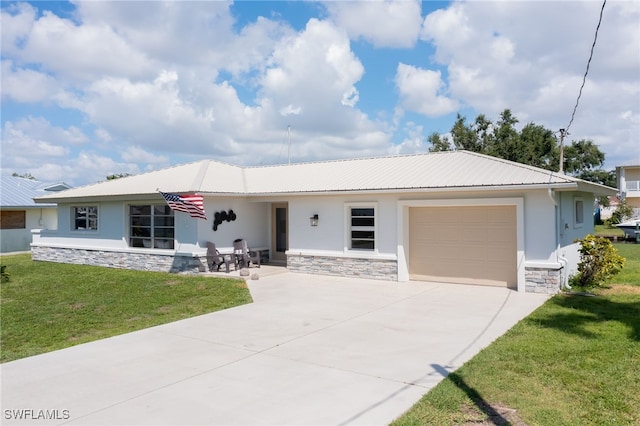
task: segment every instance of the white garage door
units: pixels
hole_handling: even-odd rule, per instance
[[[475,206],[473,207],[417,207],[409,209],[410,231],[409,275],[412,280],[438,281],[503,286],[517,288],[517,239],[516,206]]]

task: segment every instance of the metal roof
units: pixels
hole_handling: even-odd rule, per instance
[[[213,194],[264,195],[307,193],[325,193],[351,191],[431,190],[550,186],[558,188],[576,189],[581,188],[606,195],[616,193],[613,189],[581,180],[573,177],[505,160],[466,151],[446,152],[291,164],[270,166],[242,167],[211,160],[206,160],[68,190],[60,194],[41,197],[42,201],[62,201],[75,198],[114,197],[129,197],[153,194],[160,190],[164,192]]]
[[[1,180],[0,189],[0,206],[3,208],[39,208],[47,206],[42,204],[36,204],[33,199],[42,196],[70,188],[70,186],[63,182],[55,183],[45,183],[34,180],[12,176],[3,176]],[[55,204],[50,204],[50,206],[55,206]]]

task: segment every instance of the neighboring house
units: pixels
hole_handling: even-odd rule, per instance
[[[592,213],[595,196],[613,195],[617,190],[549,171],[470,152],[460,151],[258,167],[243,167],[207,160],[69,190],[38,198],[37,202],[58,203],[59,230],[34,233],[32,259],[125,268],[197,273],[206,270],[205,243],[212,240],[221,251],[230,250],[234,239],[245,238],[251,247],[268,249],[270,261],[285,263],[290,271],[373,278],[396,281],[429,280],[507,286],[521,291],[556,292],[576,268],[579,259],[575,240],[593,231]],[[197,193],[203,195],[208,221],[169,210],[158,190],[174,193]],[[236,218],[213,227],[215,216]]]
[[[32,198],[71,188],[66,183],[45,183],[34,180],[11,176],[3,176],[1,180],[0,205],[0,253],[20,251],[28,251],[32,242],[31,229],[38,228],[57,229],[57,212],[55,204],[36,204]]]
[[[635,216],[640,216],[640,165],[622,165],[616,167],[616,174],[619,191],[619,198],[626,200],[628,206],[634,208]]]

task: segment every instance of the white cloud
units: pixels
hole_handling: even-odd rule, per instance
[[[40,64],[45,69],[56,73],[57,77],[64,80],[79,79],[83,81],[89,81],[105,74],[116,76],[139,77],[146,75],[153,70],[154,65],[145,54],[139,51],[129,44],[109,26],[98,26],[76,25],[72,22],[45,11],[43,16],[34,22],[30,32],[24,42],[24,48],[20,50],[19,58],[24,62]]]
[[[396,155],[409,154],[427,151],[429,147],[425,144],[424,127],[413,122],[407,122],[405,128],[407,136],[402,142],[391,146],[389,150],[389,155]]]
[[[291,104],[302,109],[296,124],[299,129],[315,132],[321,129],[330,129],[356,127],[363,124],[357,111],[351,109],[358,100],[355,85],[365,72],[363,66],[350,49],[349,41],[345,33],[329,22],[310,19],[304,31],[294,37],[286,37],[276,47],[270,59],[270,64],[261,81],[260,104],[265,114],[269,114],[269,110],[274,108],[279,111]],[[286,124],[281,118],[273,124],[283,129]]]
[[[285,107],[281,108],[279,112],[282,116],[294,115],[298,115],[302,113],[302,108],[298,106],[299,107],[294,107],[294,106],[290,104]]]
[[[436,117],[454,112],[458,107],[457,101],[442,95],[445,89],[445,85],[441,77],[440,71],[425,70],[412,66],[401,63],[397,66],[396,80],[396,84],[400,94],[402,106],[407,109],[418,112],[427,116]]]
[[[456,110],[475,111],[495,120],[504,108],[511,108],[522,124],[532,121],[553,129],[566,126],[581,82],[601,5],[597,2],[454,2],[422,19],[419,1],[329,2],[311,6],[317,17],[292,27],[278,12],[246,22],[231,14],[246,5],[226,2],[79,2],[71,20],[45,12],[49,3],[2,5],[2,112],[21,104],[35,107],[31,116],[5,118],[2,133],[2,164],[33,166],[30,150],[33,146],[43,172],[84,182],[110,174],[154,169],[165,164],[208,157],[239,164],[283,163],[282,147],[290,124],[293,161],[425,151],[424,134],[447,129],[442,123]],[[640,47],[640,2],[608,1],[589,76],[572,129],[572,138],[593,137],[612,157],[621,158],[631,149],[639,151],[637,135],[640,131],[639,91]],[[370,76],[376,76],[378,85],[372,88]],[[272,2],[274,10],[283,5]]]
[[[422,19],[421,14],[421,5],[419,1],[396,0],[386,1],[378,0],[376,1],[329,1],[325,3],[330,16],[337,26],[344,28],[348,33],[351,39],[361,38],[370,42],[377,47],[393,47],[408,48],[414,46],[418,38]]]
[[[73,125],[65,128],[52,125],[49,121],[41,117],[27,117],[14,122],[8,121],[5,124],[5,129],[9,138],[14,137],[27,138],[31,140],[35,140],[46,141],[53,144],[62,146],[69,145],[79,145],[84,144],[89,140],[80,128]]]
[[[65,160],[69,152],[68,148],[62,146],[44,138],[40,138],[38,135],[42,130],[37,128],[41,123],[37,121],[34,123],[34,134],[30,133],[31,124],[29,120],[25,120],[15,123],[9,121],[5,122],[2,128],[2,138],[1,142],[2,152],[2,170],[12,169],[18,173],[29,172],[40,179],[44,179],[33,172],[38,164]],[[60,132],[65,132],[61,129],[56,129]]]
[[[495,119],[504,108],[512,109],[522,124],[531,121],[552,129],[565,128],[569,122],[586,67],[601,6],[599,2],[458,2],[428,15],[424,20],[421,38],[434,44],[436,61],[447,68],[450,95],[479,112]],[[640,129],[636,124],[635,137],[629,134],[629,124],[616,119],[616,111],[633,111],[638,114],[640,52],[640,4],[636,2],[613,1],[606,4],[588,79],[571,129],[573,137],[580,139],[593,137],[605,151],[609,151],[614,162],[621,159],[615,143],[629,144],[636,140]]]
[[[58,90],[58,84],[54,78],[43,73],[31,69],[19,68],[14,68],[11,60],[2,60],[1,75],[2,97],[11,99],[22,103],[47,102],[55,95]]]
[[[0,37],[0,44],[3,55],[11,54],[12,55],[19,54],[23,44],[31,31],[35,20],[36,11],[29,3],[17,3],[9,6],[0,13],[0,24],[2,37]]]
[[[212,104],[197,104],[190,102],[181,90],[178,73],[174,71],[164,70],[151,82],[134,82],[124,79],[107,78],[96,81],[86,93],[84,109],[91,121],[106,131],[114,138],[138,145],[144,148],[170,152],[177,150],[186,153],[200,152],[209,155],[229,155],[235,149],[228,138],[217,138],[216,131],[222,129],[232,129],[234,124],[242,122],[242,117],[247,111],[239,102],[233,88],[225,84],[217,85],[209,83],[200,86],[202,102],[209,100]]]
[[[130,146],[125,148],[121,155],[122,159],[127,162],[135,164],[139,163],[143,163],[160,164],[165,165],[169,164],[169,157],[156,155],[147,151],[136,146]]]

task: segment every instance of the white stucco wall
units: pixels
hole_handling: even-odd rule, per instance
[[[540,190],[499,192],[494,191],[466,193],[455,192],[435,194],[424,193],[297,197],[289,200],[290,239],[289,254],[398,259],[399,279],[408,279],[405,241],[408,241],[408,219],[403,216],[403,207],[422,205],[477,205],[490,203],[518,205],[518,271],[519,281],[524,281],[524,267],[558,268],[568,261],[569,271],[575,271],[578,260],[575,239],[593,231],[592,214],[593,196],[574,192],[550,194],[545,188]],[[349,251],[346,244],[348,226],[346,206],[352,203],[370,203],[376,206],[376,251]],[[575,197],[583,199],[583,226],[573,226]],[[556,220],[563,224],[571,219],[571,224],[567,230],[557,231]],[[313,214],[319,214],[319,225],[315,227],[310,226],[309,219]]]
[[[185,214],[179,214],[189,220],[182,220],[183,225],[180,229],[180,234],[188,237],[182,240],[183,246],[181,250],[196,252],[202,248],[206,248],[206,241],[214,242],[220,251],[229,251],[233,249],[233,240],[240,238],[247,240],[250,247],[269,247],[269,234],[270,204],[261,202],[253,202],[245,199],[235,198],[214,198],[205,200],[205,210],[209,220],[193,219]],[[215,212],[227,211],[232,210],[236,215],[236,221],[225,221],[219,225],[216,231],[213,230]],[[197,224],[197,232],[193,234],[193,229],[189,228],[194,220]],[[193,240],[197,244],[192,244]]]
[[[527,262],[556,262],[555,248],[556,246],[556,223],[554,202],[546,189],[541,191],[529,192],[524,194],[525,253]]]
[[[570,192],[549,193],[546,189],[521,191],[495,191],[383,194],[360,194],[297,196],[271,198],[209,197],[204,199],[208,221],[192,218],[184,213],[176,212],[176,242],[174,252],[180,254],[203,254],[206,250],[206,242],[212,240],[221,251],[231,250],[234,239],[245,238],[251,247],[271,247],[271,207],[273,202],[286,202],[288,206],[289,255],[344,257],[398,261],[398,280],[408,279],[407,250],[404,243],[408,241],[408,207],[413,206],[517,205],[518,237],[518,279],[523,281],[524,267],[549,268],[558,267],[568,261],[570,271],[574,271],[578,261],[575,239],[593,231],[592,209],[593,197],[589,194]],[[128,205],[133,204],[150,204],[149,200],[137,200],[130,202],[98,202],[99,229],[95,231],[71,231],[72,204],[60,205],[58,213],[58,231],[47,231],[34,235],[34,244],[76,248],[129,251],[168,251],[128,247]],[[374,206],[376,210],[376,249],[372,251],[349,250],[349,228],[348,207],[353,204]],[[237,217],[235,221],[220,224],[217,231],[213,231],[214,213],[233,210]],[[575,224],[575,198],[582,199],[584,224]],[[309,218],[315,214],[319,216],[319,226],[311,227]],[[556,222],[561,223],[561,229],[556,228]]]
[[[574,241],[594,232],[594,221],[593,216],[594,202],[594,198],[592,194],[576,192],[562,192],[558,194],[559,214],[559,256],[567,260],[567,277],[577,274],[577,266],[580,260],[579,251],[579,244]],[[576,199],[582,200],[583,210],[582,214],[584,222],[580,225],[575,223],[575,203]]]
[[[289,201],[289,252],[296,254],[342,256],[396,258],[396,229],[397,219],[396,215],[397,195],[375,195],[323,196],[307,197],[296,197]],[[375,252],[367,251],[354,251],[348,250],[347,229],[348,229],[347,206],[354,203],[359,204],[376,206],[376,248]],[[311,227],[309,218],[315,214],[319,214],[319,223],[317,227]]]
[[[193,218],[182,212],[175,212],[175,243],[173,252],[187,254],[201,254],[206,252],[206,241],[214,241],[220,250],[231,250],[233,241],[238,238],[245,238],[252,247],[268,246],[268,236],[265,231],[268,227],[268,204],[250,202],[245,199],[221,198],[205,199],[205,208],[208,220]],[[134,200],[126,203],[112,202],[61,204],[58,209],[58,229],[54,231],[43,231],[33,236],[33,243],[64,247],[88,249],[147,251],[167,252],[167,250],[134,248],[128,246],[128,224],[129,204],[162,204],[161,200]],[[98,205],[98,231],[86,230],[78,231],[72,229],[72,217],[73,207],[80,205]],[[236,213],[237,219],[231,222],[222,222],[217,231],[213,231],[214,213],[222,210],[227,211],[231,209]]]
[[[45,207],[41,208],[34,208],[24,209],[25,213],[25,229],[6,229],[0,230],[0,252],[5,253],[19,251],[26,251],[30,250],[31,238],[31,229],[56,229],[57,225],[57,213],[55,207]]]

